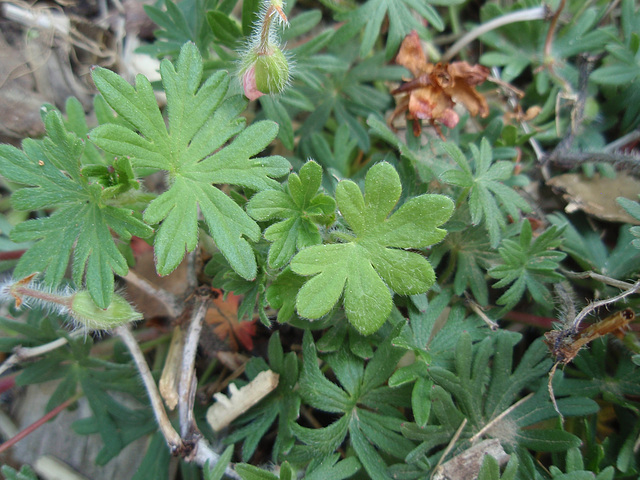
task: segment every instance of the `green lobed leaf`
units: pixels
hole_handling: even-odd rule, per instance
[[[35,242],[20,259],[13,274],[20,278],[35,272],[45,272],[44,281],[53,287],[61,283],[71,256],[73,256],[73,278],[76,284],[81,285],[84,277],[92,299],[99,308],[108,308],[115,288],[113,274],[126,275],[128,268],[125,258],[117,248],[112,233],[116,232],[124,241],[129,241],[132,235],[147,237],[152,233],[152,229],[134,216],[132,210],[106,204],[101,195],[103,187],[84,178],[80,171],[84,145],[74,133],[67,131],[60,113],[54,110],[46,114],[45,123],[47,135],[42,143],[25,139],[22,151],[6,145],[0,146],[0,167],[3,177],[25,186],[14,193],[12,200],[16,208],[30,210],[57,208],[51,216],[38,218],[19,224],[11,233],[11,239],[20,242]]]
[[[336,200],[341,213],[355,235],[354,239],[346,243],[314,246],[302,250],[291,260],[291,269],[299,275],[312,276],[299,291],[296,302],[297,311],[304,318],[317,319],[328,313],[344,293],[344,306],[347,319],[361,333],[367,335],[377,331],[389,316],[392,306],[391,290],[402,295],[412,295],[426,292],[435,281],[435,275],[429,262],[419,254],[401,249],[408,248],[421,248],[439,242],[447,233],[439,228],[450,216],[453,210],[453,201],[441,195],[422,195],[411,199],[390,215],[401,194],[401,184],[398,174],[390,164],[384,162],[371,167],[365,179],[365,197],[354,182],[346,180],[339,183],[336,189]]]
[[[232,200],[213,184],[231,184],[259,190],[277,187],[278,183],[273,179],[287,174],[290,166],[284,158],[276,156],[255,158],[276,136],[278,128],[273,122],[260,122],[243,131],[244,120],[237,116],[247,104],[241,97],[231,97],[223,101],[230,81],[226,72],[218,72],[201,84],[203,71],[202,60],[195,44],[185,43],[175,66],[165,59],[161,64],[162,81],[167,95],[168,129],[157,106],[151,83],[143,76],[137,76],[135,88],[113,72],[97,67],[93,72],[94,82],[109,105],[121,116],[131,123],[139,133],[118,125],[103,125],[92,131],[91,138],[99,147],[116,155],[129,156],[134,167],[166,170],[169,176],[170,188],[149,204],[143,219],[150,224],[161,223],[154,242],[157,272],[166,276],[178,266],[187,251],[193,251],[198,241],[198,209],[202,215],[217,246],[234,270],[245,279],[255,279],[257,267],[253,250],[248,240],[257,242],[261,233],[258,225]],[[234,135],[238,136],[229,144],[224,146]]]
[[[321,372],[318,365],[316,349],[312,339],[311,333],[307,330],[304,335],[303,344],[303,365],[300,378],[300,382],[301,394],[306,402],[312,406],[321,410],[335,413],[346,412],[352,403],[347,393],[335,384],[327,379]]]
[[[247,205],[247,211],[255,220],[262,221],[277,219],[283,219],[269,226],[264,233],[265,238],[272,243],[268,255],[268,263],[271,268],[281,268],[285,266],[297,250],[321,243],[322,239],[316,224],[331,221],[335,210],[335,202],[331,197],[318,192],[322,182],[322,167],[313,161],[308,161],[300,170],[300,174],[290,173],[285,191],[277,190],[266,190],[258,193],[251,198]]]
[[[530,205],[510,187],[502,183],[512,177],[513,171],[513,163],[505,161],[492,162],[492,151],[488,140],[484,136],[478,149],[473,143],[470,147],[474,160],[474,170],[459,148],[451,142],[442,143],[442,147],[447,153],[459,166],[461,170],[453,169],[442,173],[440,177],[445,182],[466,189],[472,222],[475,226],[483,223],[489,234],[492,248],[497,247],[507,223],[502,209],[514,219],[520,218],[520,211],[527,212],[531,210]]]
[[[279,480],[280,477],[268,471],[252,465],[244,463],[240,463],[235,465],[235,470],[240,476],[244,480]]]
[[[555,250],[562,242],[562,229],[558,229],[555,225],[551,227],[532,241],[532,230],[530,221],[526,220],[522,224],[519,241],[508,239],[504,240],[499,250],[503,263],[492,267],[488,272],[490,276],[500,280],[492,287],[499,288],[511,285],[507,290],[496,302],[500,305],[504,305],[505,311],[514,307],[526,291],[530,292],[536,302],[543,304],[549,304],[552,300],[546,283],[555,282],[563,279],[562,275],[556,272],[560,262],[567,255]]]
[[[219,11],[209,11],[207,14],[207,20],[211,28],[215,38],[222,44],[230,48],[236,48],[241,41],[243,37],[240,25],[234,20],[227,15]]]
[[[361,465],[357,458],[352,456],[339,461],[340,457],[339,453],[325,459],[316,467],[311,470],[306,472],[305,477],[306,480],[324,480],[328,479],[337,480],[342,480],[351,477],[360,470]]]
[[[524,430],[520,429],[516,435],[517,442],[522,446],[540,452],[562,452],[574,447],[580,447],[582,443],[580,439],[571,433],[561,430],[544,430],[540,429],[534,430]]]

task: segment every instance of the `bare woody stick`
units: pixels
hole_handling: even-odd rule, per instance
[[[151,402],[151,405],[162,433],[172,453],[181,454],[185,454],[185,446],[183,440],[173,427],[170,422],[164,409],[163,404],[148,366],[140,349],[128,326],[124,325],[115,329],[115,333],[121,338],[129,350],[139,371]],[[216,452],[214,452],[208,442],[203,438],[197,439],[192,447],[191,458],[186,458],[190,461],[194,461],[199,465],[204,466],[207,460],[211,467],[218,462],[220,457]],[[230,478],[236,480],[241,480],[240,476],[231,468],[227,467],[225,471],[225,475]]]
[[[195,396],[196,377],[194,369],[196,354],[202,328],[202,322],[205,316],[210,299],[209,294],[196,294],[196,300],[193,312],[185,338],[182,360],[182,365],[178,390],[179,401],[178,406],[182,437],[187,441],[197,434],[197,429],[193,415],[193,407]]]
[[[116,327],[115,332],[123,341],[127,347],[142,378],[146,390],[150,399],[153,411],[161,431],[173,455],[174,454],[180,452],[183,446],[182,438],[178,434],[173,427],[167,415],[150,370],[142,353],[138,344],[127,325]]]
[[[24,347],[20,346],[14,349],[14,353],[0,366],[0,376],[9,369],[16,365],[17,365],[28,359],[42,355],[61,347],[68,343],[67,338],[61,337],[51,342],[35,347]],[[72,337],[76,337],[84,334],[82,331],[78,331],[71,334]]]

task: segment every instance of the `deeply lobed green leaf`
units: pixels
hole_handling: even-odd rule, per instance
[[[35,272],[45,272],[45,283],[55,286],[61,282],[71,257],[73,255],[73,280],[80,286],[86,278],[86,285],[94,302],[101,308],[107,308],[110,304],[114,288],[114,274],[125,275],[128,270],[126,260],[117,247],[111,231],[115,232],[126,242],[134,235],[147,238],[153,230],[133,215],[133,210],[109,205],[102,196],[103,186],[91,182],[81,174],[81,159],[84,151],[82,142],[74,133],[68,132],[59,111],[51,110],[45,117],[47,137],[41,142],[25,140],[22,151],[6,145],[0,146],[0,169],[4,177],[25,186],[15,192],[12,198],[14,206],[19,209],[32,210],[50,208],[57,209],[51,216],[38,218],[19,224],[11,233],[12,239],[21,242],[35,242],[20,259],[14,273],[19,279]]]
[[[322,168],[315,162],[309,161],[300,170],[300,174],[293,173],[289,175],[287,186],[284,191],[280,190],[267,190],[256,193],[247,204],[247,211],[255,220],[262,221],[280,219],[282,220],[269,226],[264,233],[265,238],[272,242],[268,256],[268,263],[271,268],[281,268],[285,266],[297,250],[321,243],[322,239],[316,223],[326,223],[332,221],[335,208],[335,201],[330,197],[322,193],[318,193],[322,182]]]
[[[228,74],[220,71],[202,82],[203,69],[202,60],[195,44],[187,43],[183,47],[175,66],[165,59],[161,64],[162,81],[167,95],[168,127],[164,123],[149,81],[143,76],[137,76],[135,88],[113,72],[99,68],[93,71],[94,82],[109,105],[136,128],[136,132],[119,125],[104,125],[94,130],[90,137],[98,146],[116,155],[130,156],[134,168],[163,170],[168,173],[170,188],[149,204],[143,219],[150,224],[160,223],[155,239],[156,267],[159,275],[167,275],[177,267],[187,251],[193,251],[198,241],[198,208],[217,246],[235,271],[245,279],[254,279],[257,272],[255,256],[249,241],[257,242],[260,236],[260,228],[238,205],[213,184],[230,184],[260,190],[275,188],[279,184],[273,179],[289,173],[290,164],[280,156],[252,158],[264,150],[277,134],[278,126],[271,122],[259,122],[244,131],[244,119],[237,117],[247,104],[241,97],[231,97],[223,101],[228,89]],[[228,145],[224,146],[234,135],[238,136]]]
[[[529,291],[535,300],[541,304],[551,304],[550,293],[545,283],[556,282],[565,278],[556,271],[561,260],[565,259],[566,253],[553,250],[561,245],[562,230],[553,225],[533,241],[531,223],[526,219],[522,224],[519,241],[508,239],[504,240],[502,247],[498,250],[504,262],[488,270],[489,276],[500,280],[494,284],[494,289],[512,285],[496,302],[504,307],[504,311],[514,307],[525,292]]]

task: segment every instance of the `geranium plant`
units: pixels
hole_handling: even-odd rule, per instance
[[[375,478],[584,479],[635,478],[640,470],[637,454],[640,345],[630,326],[638,304],[640,261],[637,226],[591,218],[597,208],[620,208],[619,219],[639,223],[638,192],[584,212],[570,193],[550,190],[552,176],[604,173],[633,178],[640,116],[616,91],[636,99],[640,11],[633,1],[485,2],[477,16],[476,5],[464,0],[323,2],[317,8],[274,0],[167,1],[145,9],[160,29],[141,51],[160,58],[158,84],[139,74],[133,84],[105,66],[92,68],[97,124],[90,126],[78,101],[71,98],[63,109],[43,107],[44,137],[0,147],[0,176],[12,204],[2,204],[0,258],[9,275],[0,286],[0,297],[10,310],[0,321],[0,349],[11,354],[0,369],[20,368],[17,384],[58,380],[47,408],[55,413],[86,397],[93,415],[73,424],[79,434],[99,434],[105,444],[95,462],[116,461],[124,446],[148,435],[147,451],[132,479],[168,479],[171,454],[183,461],[182,478],[305,479]],[[186,268],[184,296],[171,294],[139,276],[139,248],[150,250],[156,277]],[[152,322],[127,301],[130,285],[143,289],[166,313]],[[143,353],[135,334],[144,324],[154,337]],[[2,468],[6,478],[30,478],[30,469]],[[136,406],[124,406],[114,393],[125,392],[136,398]],[[607,317],[606,328],[582,325],[599,314]],[[108,343],[109,333],[119,338],[129,353]],[[243,350],[241,366],[223,352]],[[157,92],[166,95],[166,109],[158,106]],[[103,345],[100,358],[91,353],[96,343]],[[623,341],[608,343],[609,332]],[[568,198],[568,215],[559,211]],[[625,81],[609,77],[622,71]],[[161,176],[160,187],[148,180]]]

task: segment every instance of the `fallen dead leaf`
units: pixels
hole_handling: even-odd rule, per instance
[[[510,457],[503,449],[498,439],[487,439],[469,448],[437,468],[433,476],[433,480],[451,480],[455,479],[476,480],[484,459],[485,455],[489,455],[495,458],[498,463],[502,465],[508,461]]]
[[[619,171],[616,178],[611,179],[596,174],[592,178],[588,178],[583,175],[570,173],[557,176],[550,179],[547,184],[561,191],[567,203],[565,211],[569,213],[581,210],[602,220],[640,225],[638,221],[629,215],[616,201],[616,197],[624,197],[636,201],[640,192],[640,182],[634,178]]]
[[[255,320],[247,321],[240,321],[238,318],[238,308],[241,297],[237,296],[229,292],[226,296],[220,295],[212,301],[211,305],[205,317],[206,324],[213,328],[213,332],[219,339],[223,340],[228,339],[231,350],[237,351],[239,347],[239,343],[248,351],[253,350],[253,338],[256,332],[256,325]]]

